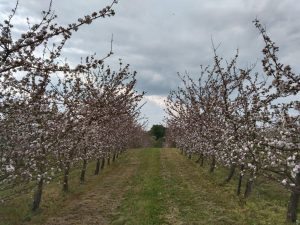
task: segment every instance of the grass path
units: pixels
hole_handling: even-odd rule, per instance
[[[285,215],[287,195],[281,188],[267,185],[261,185],[253,194],[246,204],[235,195],[235,181],[225,187],[219,184],[225,176],[228,171],[218,170],[213,176],[207,172],[208,168],[200,168],[197,164],[183,156],[177,151],[173,149],[152,149],[144,151],[136,151],[141,163],[134,181],[134,188],[128,192],[111,224],[118,225],[124,224],[137,225],[167,224],[174,225],[202,225],[219,225],[268,224],[273,225],[285,224]]]
[[[44,224],[48,225],[88,225],[109,224],[111,218],[118,207],[119,207],[124,195],[131,187],[130,181],[136,172],[139,163],[138,159],[135,155],[131,155],[130,160],[123,160],[123,164],[119,164],[100,179],[98,183],[77,199],[71,201],[63,208],[63,212],[59,213],[62,215],[53,216]]]
[[[169,224],[184,224],[223,225],[262,224],[284,224],[284,213],[285,207],[277,206],[277,202],[268,202],[269,206],[275,206],[272,208],[258,202],[258,199],[250,199],[246,205],[242,204],[239,198],[236,197],[234,193],[235,188],[233,183],[225,187],[218,184],[224,177],[216,175],[216,177],[207,173],[207,167],[205,170],[176,152],[169,149],[164,149],[161,154],[162,174],[164,178],[168,195],[169,209],[169,213],[167,217],[169,220]],[[256,207],[252,208],[252,201],[255,201]],[[219,180],[216,179],[218,176]]]
[[[273,185],[263,184],[256,187],[252,197],[245,203],[235,196],[235,181],[226,186],[220,186],[219,183],[227,172],[223,169],[219,169],[212,175],[207,172],[207,167],[202,168],[191,160],[189,160],[174,149],[135,149],[127,152],[115,163],[105,169],[100,176],[92,176],[94,165],[90,165],[87,183],[83,185],[78,185],[78,174],[75,174],[71,182],[73,189],[68,195],[63,195],[56,185],[50,186],[45,192],[45,199],[42,205],[42,212],[32,215],[27,223],[24,219],[24,214],[20,212],[25,210],[29,202],[23,204],[23,209],[19,212],[17,206],[18,200],[11,206],[16,208],[0,208],[0,215],[18,212],[14,219],[9,220],[10,216],[0,221],[0,225],[39,225],[43,224],[50,225],[156,225],[164,224],[175,225],[240,225],[249,224],[254,225],[258,224],[267,225],[284,224],[287,195],[281,188]],[[27,201],[25,197],[23,202]]]
[[[152,149],[143,151],[141,150],[136,151],[136,155],[137,155],[140,161],[140,165],[137,171],[137,173],[133,180],[133,188],[129,190],[125,197],[119,210],[117,215],[113,219],[112,224],[116,225],[127,224],[135,224],[139,225],[148,224],[165,224],[163,216],[167,209],[165,203],[166,195],[164,187],[164,181],[161,175],[160,154],[160,149]]]

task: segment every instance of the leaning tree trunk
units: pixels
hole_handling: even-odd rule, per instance
[[[203,167],[204,163],[204,155],[201,153],[199,157],[195,162],[200,164],[201,167]]]
[[[116,158],[116,153],[114,152],[113,156],[113,160],[111,161],[115,162]]]
[[[64,170],[63,185],[63,191],[65,192],[69,191],[69,187],[68,183],[69,185],[68,181],[70,168],[70,163],[67,163]]]
[[[32,211],[36,211],[39,208],[42,196],[43,190],[43,185],[44,181],[42,177],[38,183],[37,189],[36,190],[34,194],[34,198],[32,207]]]
[[[97,161],[94,175],[99,175],[100,169],[100,163],[101,165],[100,160],[98,157]]]
[[[105,165],[105,157],[102,157],[101,168],[101,170],[103,170]]]
[[[240,170],[239,178],[238,182],[237,191],[237,195],[239,196],[241,192],[242,181],[243,179],[243,174],[242,173],[244,169],[244,165],[241,165]]]
[[[225,183],[226,183],[230,182],[233,177],[235,173],[236,165],[232,164],[230,168],[230,170],[228,175],[224,182]]]
[[[81,172],[80,181],[82,183],[84,183],[85,179],[85,175],[87,166],[87,160],[85,159],[84,158]]]
[[[214,155],[212,158],[211,166],[210,167],[210,171],[208,172],[213,173],[216,165],[216,159]]]
[[[247,198],[251,195],[253,188],[254,181],[252,177],[251,177],[249,178],[248,179],[246,185],[245,191],[244,194],[244,198]]]
[[[200,166],[203,167],[204,165],[204,156],[205,155],[201,154],[201,161]]]
[[[291,191],[290,199],[289,202],[287,212],[287,221],[290,222],[295,223],[297,220],[297,212],[299,200],[300,194],[300,174],[299,172],[296,176],[295,186]]]

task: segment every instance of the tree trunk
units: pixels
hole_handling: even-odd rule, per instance
[[[248,198],[251,194],[253,189],[253,185],[254,181],[252,177],[250,177],[247,181],[245,190],[244,194],[244,198]]]
[[[237,195],[239,196],[241,192],[241,188],[242,182],[243,177],[242,172],[244,168],[244,165],[242,165],[240,169],[240,173],[238,183],[237,191]]]
[[[200,164],[201,167],[203,167],[204,163],[204,158],[203,153],[202,155],[201,153],[199,157],[195,162]]]
[[[236,167],[236,165],[232,164],[230,168],[230,170],[228,176],[225,180],[224,183],[226,183],[230,182],[234,175]]]
[[[204,156],[205,155],[201,154],[201,161],[200,166],[203,167],[204,165]]]
[[[300,194],[300,174],[299,172],[296,176],[296,183],[294,188],[293,188],[291,193],[289,202],[287,212],[287,221],[290,222],[295,223],[297,219],[297,212],[299,200]]]
[[[36,211],[39,208],[42,196],[43,188],[43,183],[44,181],[42,177],[38,183],[37,189],[34,194],[34,198],[32,207],[32,211]]]
[[[190,154],[188,154],[188,159],[191,159],[192,157],[192,155]]]
[[[109,167],[110,163],[110,157],[108,157],[107,160],[107,164]]]
[[[81,169],[80,183],[84,183],[85,179],[85,175],[87,166],[87,161],[85,158],[83,161],[82,171]]]
[[[119,156],[119,152],[116,153],[116,158],[120,157]]]
[[[113,156],[113,162],[115,162],[116,158],[116,153],[114,153]]]
[[[69,177],[70,165],[71,164],[67,163],[65,168],[64,170],[63,185],[63,191],[65,192],[69,191],[68,179]]]
[[[94,175],[99,175],[100,169],[100,160],[98,157],[97,161]]]
[[[105,165],[105,157],[102,157],[101,170],[103,170]]]
[[[215,156],[213,156],[210,168],[210,171],[208,172],[213,173],[216,165],[216,161]]]

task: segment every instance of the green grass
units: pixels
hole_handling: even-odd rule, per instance
[[[255,184],[253,193],[247,201],[242,198],[236,196],[237,176],[231,182],[225,185],[221,185],[228,172],[226,168],[218,167],[213,174],[208,173],[209,168],[208,161],[203,168],[195,163],[195,157],[191,160],[180,154],[178,150],[172,149],[165,149],[153,148],[151,149],[138,149],[130,150],[114,163],[103,171],[100,176],[93,176],[95,163],[89,164],[87,172],[87,182],[83,185],[79,185],[79,170],[73,171],[70,180],[70,193],[64,195],[61,191],[61,184],[53,183],[46,186],[40,211],[33,214],[30,210],[32,193],[17,198],[10,202],[0,206],[0,225],[19,225],[24,224],[28,225],[55,224],[65,225],[70,224],[75,225],[79,224],[150,225],[168,224],[173,225],[258,225],[277,225],[285,224],[285,216],[289,193],[282,187],[276,183],[262,179],[258,179]]]
[[[164,204],[166,197],[166,191],[164,188],[164,182],[161,176],[160,159],[160,149],[148,149],[144,151],[137,151],[138,157],[140,161],[140,165],[138,169],[137,173],[132,182],[132,189],[127,193],[119,211],[119,213],[113,220],[112,224],[116,225],[123,224],[149,225],[156,224],[163,224],[164,220],[162,216],[166,211],[166,207]]]
[[[103,176],[105,176],[119,164],[113,164],[102,171],[100,176],[94,176],[95,162],[93,162],[88,164],[86,175],[86,180],[85,184],[80,184],[79,179],[81,171],[80,169],[76,169],[71,172],[69,178],[69,192],[67,193],[62,192],[62,185],[61,183],[62,177],[45,186],[43,192],[41,205],[40,209],[36,212],[31,212],[32,201],[32,197],[34,193],[34,190],[27,194],[21,195],[23,196],[18,196],[14,199],[6,203],[0,205],[0,225],[19,225],[23,224],[36,225],[44,224],[46,220],[50,217],[54,215],[61,214],[65,211],[63,209],[70,201],[78,199],[82,195],[99,184]],[[121,161],[126,161],[126,157],[122,157],[125,158]]]
[[[280,186],[271,182],[263,182],[260,180],[260,185],[256,186],[252,196],[246,202],[242,199],[236,196],[235,192],[236,190],[237,178],[234,178],[232,182],[224,186],[220,185],[229,172],[223,168],[219,168],[212,174],[208,173],[209,167],[207,164],[203,169],[192,160],[188,160],[185,156],[180,155],[178,151],[174,152],[171,150],[164,150],[162,155],[165,155],[165,160],[166,168],[168,168],[166,181],[170,191],[172,202],[178,210],[177,213],[178,224],[210,224],[214,225],[221,224],[235,224],[239,225],[246,224],[285,224],[285,220],[286,206],[288,198],[288,193]]]
[[[228,172],[226,168],[217,168],[213,174],[208,173],[209,164],[202,168],[198,165],[194,163],[195,159],[189,160],[174,149],[148,149],[145,151],[137,151],[136,153],[141,163],[136,176],[132,182],[133,188],[126,194],[126,198],[122,201],[121,206],[113,220],[112,224],[177,224],[196,224],[215,225],[222,224],[226,225],[259,224],[285,224],[285,216],[288,197],[288,192],[280,186],[272,182],[262,180],[258,179],[259,185],[255,186],[252,196],[246,201],[236,196],[236,192],[237,176],[229,184],[221,185]]]

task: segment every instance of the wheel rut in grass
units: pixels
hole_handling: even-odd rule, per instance
[[[163,149],[161,155],[162,173],[165,183],[168,195],[169,212],[165,216],[168,220],[169,224],[174,224],[178,225],[185,224],[238,224],[238,216],[227,212],[230,208],[230,204],[236,205],[236,203],[231,201],[232,197],[219,188],[217,184],[211,183],[209,179],[205,179],[205,174],[200,171],[196,164],[193,163],[182,156],[175,149]],[[233,217],[223,217],[223,215],[229,215],[233,215]],[[217,197],[224,195],[228,197],[222,198]],[[222,201],[226,198],[226,202]]]
[[[135,154],[131,154],[127,162],[121,162],[101,179],[99,179],[99,184],[78,198],[71,201],[63,208],[59,215],[49,218],[45,225],[86,225],[108,225],[117,208],[119,207],[124,195],[131,187],[130,181],[135,174],[139,165],[139,161]]]
[[[182,155],[176,149],[161,149],[161,173],[163,177],[167,195],[165,204],[169,207],[164,217],[168,224],[177,225],[231,225],[248,225],[252,224],[269,225],[285,224],[284,219],[284,204],[278,205],[279,202],[273,198],[269,198],[264,200],[260,199],[259,190],[255,190],[257,194],[253,193],[252,197],[248,199],[246,203],[235,195],[236,184],[237,180],[234,180],[225,186],[220,185],[227,173],[223,168],[219,168],[213,175],[208,172],[208,165],[202,168],[192,160],[188,159]],[[270,191],[277,190],[274,186]]]

